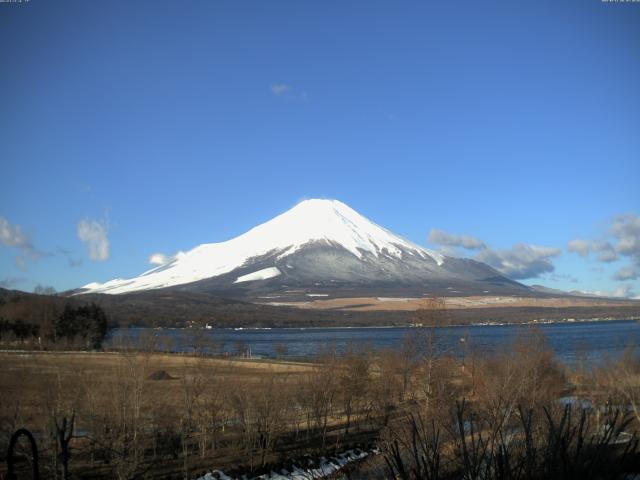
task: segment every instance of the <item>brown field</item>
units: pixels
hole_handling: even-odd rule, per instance
[[[0,384],[4,386],[10,385],[9,381],[17,370],[28,383],[14,386],[25,394],[29,393],[28,387],[37,389],[44,377],[60,371],[75,375],[99,376],[103,381],[109,381],[108,374],[121,364],[124,355],[116,352],[37,352],[8,352],[0,352]],[[166,371],[170,375],[179,378],[194,367],[215,371],[217,375],[252,376],[268,374],[298,374],[312,369],[314,364],[271,360],[250,360],[231,357],[227,359],[200,357],[188,355],[156,353],[148,354],[141,353],[129,355],[148,361],[149,368]],[[171,391],[172,381],[162,386]]]
[[[530,297],[500,296],[457,296],[453,297],[440,297],[448,309],[471,309],[529,307],[552,308],[587,307],[611,307],[635,305],[639,303],[634,301],[596,298],[568,297],[538,298]],[[273,302],[264,304],[271,305],[295,307],[303,309],[359,311],[363,312],[384,311],[413,311],[424,308],[425,299],[408,297],[402,298],[378,297],[354,297],[349,298],[317,299],[299,302]]]
[[[73,473],[76,478],[131,478],[146,470],[151,477],[181,478],[218,468],[251,470],[262,465],[317,448],[330,438],[333,448],[373,437],[359,428],[349,437],[340,432],[345,419],[340,412],[329,411],[314,420],[299,415],[290,408],[305,382],[318,380],[317,387],[322,388],[321,379],[334,373],[311,363],[219,358],[158,353],[74,352],[0,352],[0,477],[6,473],[4,455],[10,433],[24,426],[34,433],[44,457],[51,460],[43,466],[50,471],[61,468],[55,461],[55,449],[52,445],[52,420],[75,415],[75,433],[71,443]],[[254,422],[265,422],[260,431],[247,432],[238,416],[250,415],[246,428],[254,428]],[[154,446],[168,435],[180,446],[170,451],[163,445]],[[274,450],[276,439],[306,430],[307,434],[298,433]],[[136,430],[140,440],[133,441],[126,432]],[[113,450],[108,461],[103,458],[105,449]],[[93,445],[89,437],[101,437]],[[271,437],[262,445],[261,436]],[[163,373],[160,379],[153,378],[159,372]],[[104,422],[110,426],[102,431]]]

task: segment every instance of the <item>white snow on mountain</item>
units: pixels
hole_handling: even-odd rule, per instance
[[[367,219],[345,204],[336,200],[313,199],[300,202],[295,207],[233,239],[219,243],[203,244],[187,252],[179,252],[170,263],[157,267],[131,279],[115,279],[103,284],[91,283],[83,287],[83,293],[100,293],[117,294],[135,291],[161,288],[193,282],[222,275],[246,264],[252,259],[269,253],[277,254],[279,259],[289,256],[308,244],[322,241],[341,246],[360,259],[367,253],[377,257],[384,255],[400,258],[405,254],[416,255],[425,258],[431,257],[438,265],[442,265],[444,257],[438,253],[428,250],[401,238]],[[261,278],[245,278],[260,272],[240,276],[236,281],[253,281]],[[265,268],[272,274],[275,270]]]
[[[236,279],[234,283],[240,283],[249,281],[262,280],[273,278],[282,274],[277,267],[269,267],[252,273],[241,276]]]

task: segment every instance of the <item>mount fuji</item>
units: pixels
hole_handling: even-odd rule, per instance
[[[349,297],[375,295],[406,295],[420,296],[428,294],[467,295],[507,294],[526,295],[532,289],[507,278],[487,265],[476,261],[446,256],[419,246],[398,236],[369,220],[345,204],[336,200],[312,199],[303,201],[284,213],[228,241],[200,245],[186,252],[181,252],[164,264],[131,279],[116,279],[103,283],[91,283],[75,291],[76,294],[98,293],[114,295],[153,290],[190,291],[259,302],[273,298],[292,300],[311,297]]]

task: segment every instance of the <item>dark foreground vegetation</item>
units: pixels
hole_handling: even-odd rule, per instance
[[[6,301],[0,300],[0,343],[3,347],[49,349],[100,349],[107,333],[108,327],[107,317],[103,309],[94,303],[87,304],[46,296],[34,296],[32,297],[13,297]]]
[[[640,427],[640,358],[630,349],[624,357],[595,366],[579,365],[571,369],[558,363],[537,331],[529,331],[503,353],[488,358],[468,344],[463,358],[453,358],[439,348],[440,336],[436,328],[417,329],[398,351],[351,350],[339,357],[329,350],[311,363],[258,362],[232,358],[213,358],[198,353],[188,356],[159,354],[158,339],[150,335],[142,341],[143,348],[133,351],[123,345],[117,353],[1,353],[0,388],[0,452],[5,452],[10,433],[23,426],[33,432],[41,449],[40,469],[44,478],[193,478],[218,468],[230,475],[256,475],[281,468],[290,459],[309,455],[314,458],[355,447],[377,446],[381,452],[344,472],[351,478],[449,479],[509,479],[634,478],[626,476],[640,471],[637,437]],[[23,449],[18,457],[23,472],[28,471],[29,455]]]

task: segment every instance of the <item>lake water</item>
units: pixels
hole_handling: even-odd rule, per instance
[[[341,353],[350,348],[368,347],[376,349],[398,348],[408,336],[417,336],[420,329],[405,327],[384,328],[326,328],[222,329],[199,330],[187,329],[153,329],[137,328],[113,330],[108,341],[111,345],[117,344],[124,339],[136,345],[146,342],[152,336],[162,345],[175,352],[191,352],[204,345],[207,350],[217,353],[226,352],[234,355],[242,351],[250,351],[252,356],[271,358],[278,356],[293,358],[302,358],[316,355],[327,349],[334,348]],[[538,324],[535,328],[544,334],[560,359],[571,365],[579,358],[596,361],[609,357],[618,357],[628,345],[640,345],[640,322],[632,320],[599,321]],[[458,355],[473,349],[480,353],[492,353],[508,347],[516,339],[528,330],[529,326],[515,325],[483,325],[440,328],[437,332],[441,348]]]

